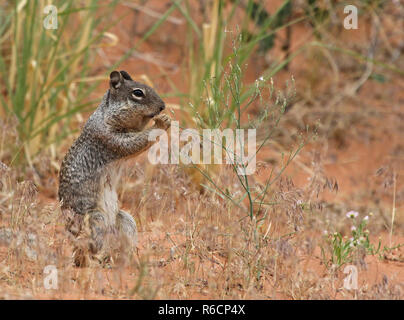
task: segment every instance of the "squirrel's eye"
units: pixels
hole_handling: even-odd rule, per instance
[[[136,98],[143,98],[144,96],[144,94],[142,90],[140,89],[135,89],[134,91],[133,89],[132,95]]]

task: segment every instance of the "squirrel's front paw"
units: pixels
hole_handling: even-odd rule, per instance
[[[171,119],[168,115],[164,114],[160,114],[156,116],[153,119],[155,123],[155,126],[160,129],[167,130],[171,125]]]

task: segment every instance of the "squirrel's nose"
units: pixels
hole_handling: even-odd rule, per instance
[[[160,107],[160,111],[163,111],[165,108],[165,104],[162,104]]]

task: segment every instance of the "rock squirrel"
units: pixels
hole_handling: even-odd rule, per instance
[[[133,250],[137,241],[137,231],[135,221],[131,215],[119,209],[116,188],[119,181],[122,165],[127,158],[136,156],[151,146],[153,142],[148,141],[149,132],[156,128],[166,130],[170,127],[171,119],[166,115],[159,113],[165,108],[165,104],[155,91],[149,86],[134,81],[126,71],[113,71],[110,75],[110,87],[105,94],[99,106],[87,121],[80,135],[69,150],[62,163],[59,176],[59,196],[62,212],[66,220],[66,228],[75,238],[74,261],[77,266],[86,266],[92,261],[108,261],[111,257],[111,244],[116,244],[120,239],[120,248],[126,250]],[[155,125],[145,130],[146,125],[153,118]]]

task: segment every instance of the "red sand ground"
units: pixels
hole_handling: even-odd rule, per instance
[[[363,189],[363,197],[355,199],[358,207],[373,197],[371,190],[376,189],[375,172],[391,159],[391,151],[403,142],[403,135],[393,136],[384,134],[383,128],[389,126],[383,118],[375,124],[374,139],[368,143],[364,143],[359,139],[348,137],[347,146],[341,149],[336,148],[331,142],[327,147],[316,145],[306,147],[297,160],[302,164],[309,164],[313,150],[322,150],[323,160],[323,166],[326,176],[333,177],[338,181],[339,188],[338,193],[326,193],[322,195],[328,201],[343,203],[348,199],[352,202],[352,195]],[[376,256],[366,256],[367,270],[359,270],[359,286],[365,290],[381,283],[385,274],[392,283],[404,284],[404,251],[402,247],[381,260]],[[120,69],[127,70],[136,75],[147,74],[159,91],[165,92],[168,88],[165,79],[158,76],[161,70],[155,64],[147,63],[141,59],[133,58],[123,63]],[[85,298],[101,299],[108,298],[120,298],[119,296],[111,297],[100,292],[96,294],[81,293],[79,283],[59,292],[50,292],[39,289],[32,296],[39,299],[54,298],[70,299]],[[147,43],[142,46],[142,53],[153,52],[159,52],[161,59],[174,65],[181,65],[182,54],[176,43],[153,46]],[[317,246],[312,256],[301,255],[299,266],[303,272],[314,274],[321,277],[327,277],[327,270],[321,260],[320,250]],[[165,231],[160,228],[160,233],[143,231],[140,235],[139,251],[140,255],[150,241],[158,243],[168,254],[172,245],[167,239]],[[133,269],[121,272],[121,279],[115,279],[112,270],[96,270],[100,273],[102,280],[110,283],[115,281],[126,288],[132,288],[135,284],[136,276]],[[121,38],[119,48],[113,48],[106,50],[108,56],[112,58],[123,54],[127,47],[134,44],[138,36],[129,37],[128,33],[121,31],[119,25],[114,32]],[[341,270],[335,280],[333,288],[325,288],[331,298],[336,299],[353,298],[355,293],[342,289],[343,278],[347,276]],[[309,175],[300,165],[292,164],[286,172],[298,186],[305,184]],[[283,79],[289,78],[291,73],[295,74],[304,73],[298,67],[304,64],[304,57],[299,57],[290,64],[289,71],[281,71],[274,79],[282,84]],[[160,268],[161,273],[172,275],[180,271],[182,265],[177,259]],[[304,41],[306,30],[302,28],[296,28],[293,35],[292,46]],[[182,73],[171,69],[168,74],[172,80],[181,87],[184,83]],[[403,163],[402,158],[397,168],[398,177],[397,184],[397,190],[401,190],[403,183]],[[187,298],[196,299],[210,299],[202,290],[193,290]],[[404,243],[404,237],[402,228],[394,231],[393,244]],[[165,7],[166,1],[149,1],[147,5],[161,11]],[[403,221],[404,201],[400,201],[396,208],[397,220]],[[195,266],[215,270],[220,273],[217,265],[207,261],[201,261],[202,266]],[[40,202],[44,204],[55,204],[57,200],[40,194]],[[247,76],[247,81],[256,79],[259,75],[259,70],[252,69]],[[264,161],[271,156],[271,150],[265,150],[257,159]],[[272,298],[278,299],[294,297],[278,291]],[[270,171],[264,170],[256,177],[259,181],[264,181]],[[391,195],[386,194],[382,200],[388,208],[392,202]],[[121,25],[133,25],[132,16],[130,15],[122,21]],[[168,34],[177,26],[168,24],[161,36]],[[385,230],[381,235],[384,244],[389,244],[389,235]],[[366,84],[360,94],[365,100],[368,90]],[[4,261],[6,250],[1,247],[0,256],[0,261]],[[95,271],[78,269],[77,274]],[[9,297],[14,297],[12,287],[9,286]],[[126,8],[122,7],[117,10],[117,14],[124,12]],[[395,99],[402,102],[403,85],[401,84],[401,98]],[[166,99],[170,102],[179,102],[174,99]],[[102,84],[101,92],[105,89],[106,84]],[[30,265],[23,266],[29,271]],[[371,101],[376,106],[379,101]],[[139,26],[145,21],[139,20]],[[381,108],[390,106],[381,104]],[[314,233],[311,237],[320,237]],[[150,18],[143,18],[149,22]],[[378,241],[376,236],[373,241]],[[104,284],[100,283],[100,289]],[[298,83],[300,78],[296,77]]]

